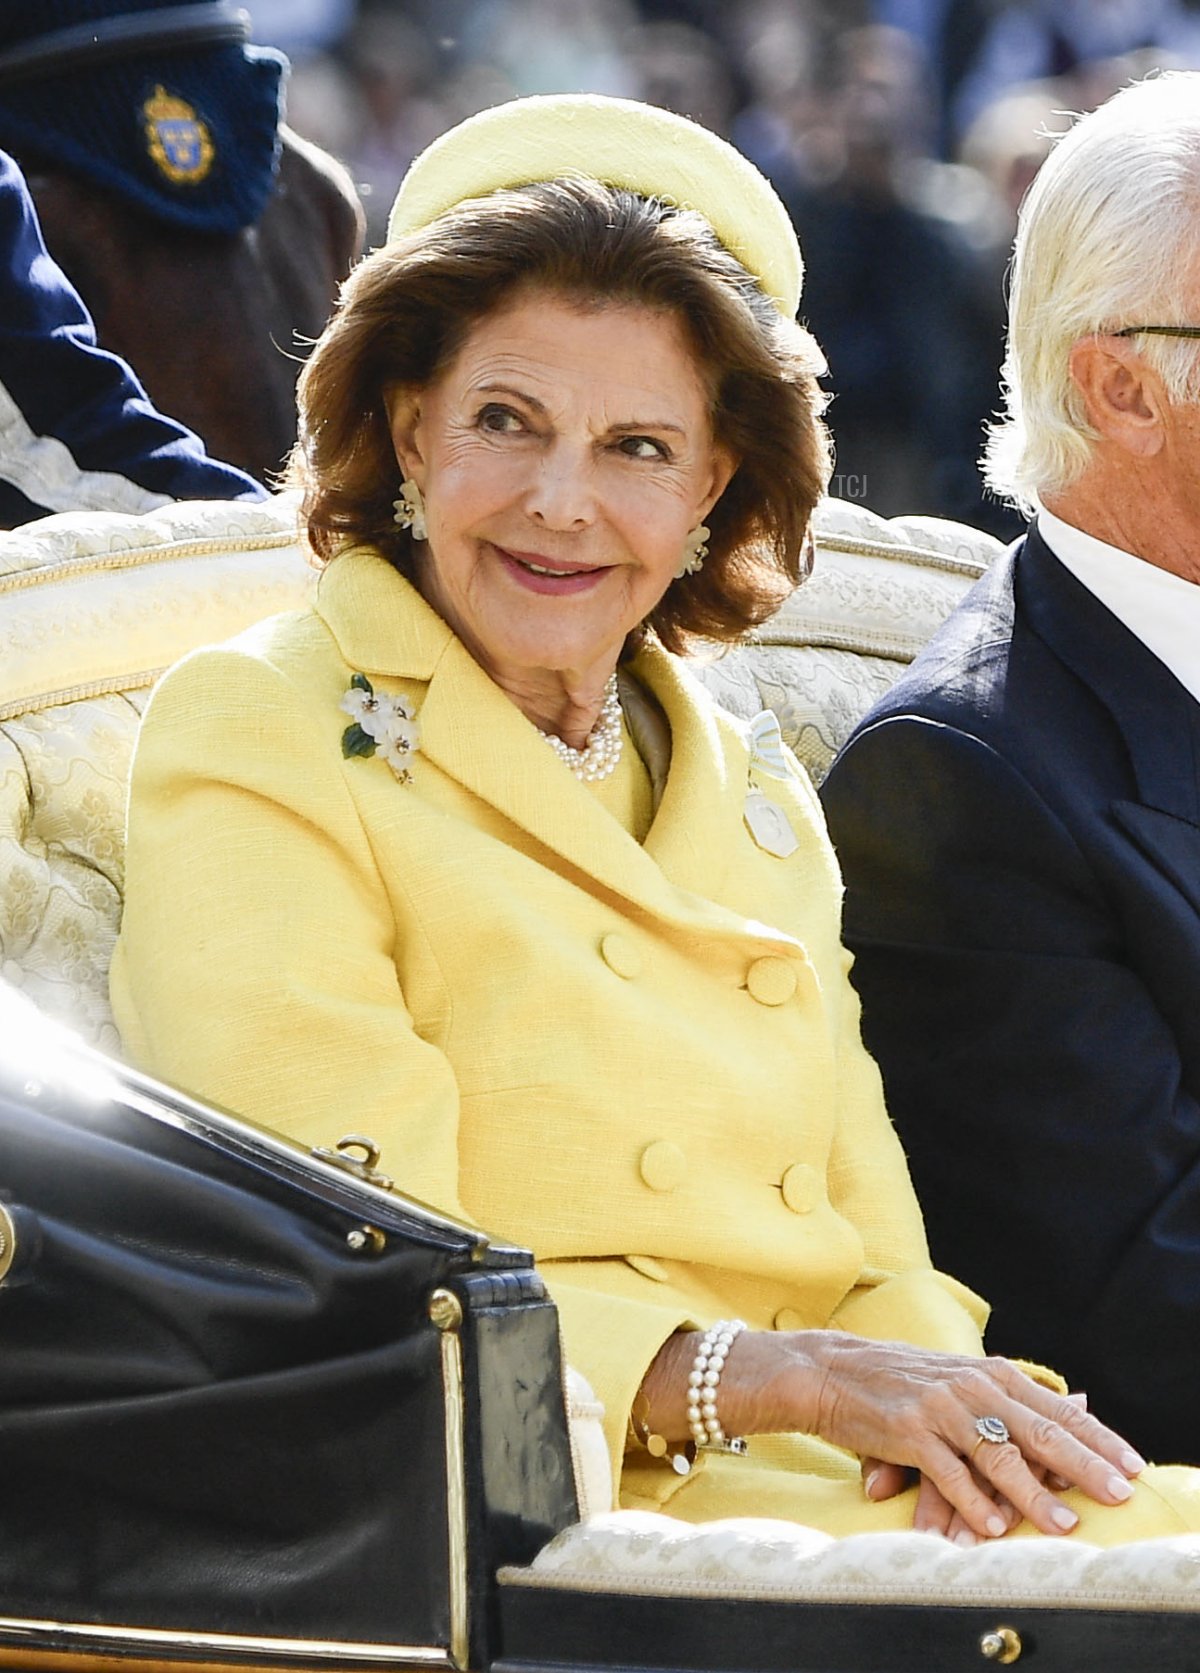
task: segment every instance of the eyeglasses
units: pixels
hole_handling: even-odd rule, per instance
[[[1129,337],[1140,334],[1150,334],[1195,339],[1200,337],[1200,326],[1190,326],[1186,325],[1174,326],[1149,324],[1151,325],[1133,325],[1107,333],[1117,337]]]

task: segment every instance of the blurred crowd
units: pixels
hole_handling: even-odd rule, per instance
[[[364,199],[370,244],[380,239],[396,184],[410,159],[447,126],[476,110],[518,94],[585,89],[642,98],[691,115],[734,140],[773,179],[794,217],[808,265],[802,313],[827,354],[837,460],[833,491],[886,515],[919,512],[962,518],[1006,536],[1019,531],[1015,513],[985,498],[976,467],[985,424],[996,409],[1003,336],[1003,285],[1018,203],[1068,113],[1089,109],[1132,77],[1160,67],[1200,67],[1200,0],[250,0],[257,41],[283,47],[293,58],[288,121],[346,163]]]

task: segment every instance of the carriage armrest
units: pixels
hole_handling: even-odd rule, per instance
[[[573,1475],[580,1520],[584,1521],[610,1513],[613,1508],[612,1468],[603,1426],[604,1408],[583,1376],[571,1367],[564,1366],[564,1390]]]

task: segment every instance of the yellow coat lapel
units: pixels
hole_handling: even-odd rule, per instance
[[[660,807],[645,843],[646,852],[677,886],[699,894],[721,894],[733,843],[739,836],[739,821],[735,811],[746,788],[748,752],[732,721],[725,721],[676,660],[652,643],[641,652],[633,665],[636,676],[661,704],[671,729],[672,763]]]
[[[501,693],[448,627],[389,563],[373,551],[359,549],[343,552],[321,575],[315,607],[336,641],[349,670],[426,688],[414,690],[421,732],[420,755],[488,803],[572,869],[658,917],[730,935],[745,935],[746,919],[715,904],[732,842],[741,840],[740,809],[746,785],[748,754],[734,722],[721,717],[671,656],[652,644],[639,653],[633,670],[665,710],[672,734],[672,764],[661,804],[644,848],[618,826],[592,793],[555,758],[528,719]],[[790,940],[778,930],[762,930],[783,945]]]

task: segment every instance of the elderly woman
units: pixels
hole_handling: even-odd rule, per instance
[[[1191,1478],[1143,1471],[1143,1461],[1046,1373],[980,1357],[981,1303],[930,1268],[918,1211],[860,1032],[839,933],[839,880],[814,795],[766,715],[746,729],[713,708],[678,657],[695,639],[733,641],[763,620],[801,576],[809,516],[829,471],[814,343],[794,322],[801,266],[792,228],[768,184],[726,144],[682,119],[621,101],[553,97],[498,108],[449,133],[414,165],[396,201],[388,244],[358,268],[302,379],[299,478],[309,541],[324,565],[313,606],[186,659],[157,688],[138,744],[130,817],[126,914],[114,970],[113,997],[129,1054],[152,1070],[314,1145],[354,1128],[373,1134],[406,1191],[534,1249],[557,1301],[567,1354],[602,1395],[621,1501],[697,1519],[726,1514],[786,1515],[836,1532],[913,1524],[971,1542],[1015,1527],[1113,1540],[1200,1524]]]

